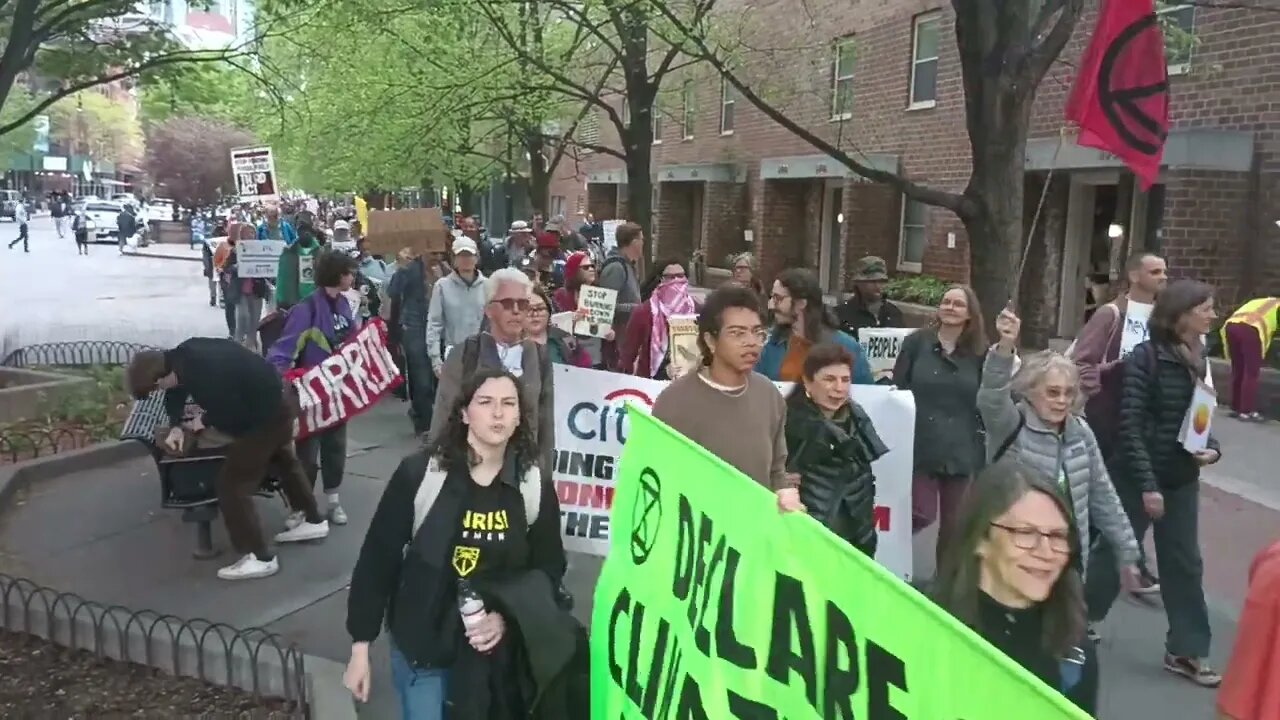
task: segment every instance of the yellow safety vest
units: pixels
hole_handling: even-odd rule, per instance
[[[1224,355],[1230,360],[1228,346],[1226,340],[1226,326],[1233,323],[1241,323],[1249,325],[1257,329],[1261,338],[1262,355],[1265,358],[1277,329],[1277,309],[1280,309],[1280,298],[1274,297],[1265,297],[1252,300],[1246,303],[1233,313],[1224,324],[1221,333],[1223,341]]]

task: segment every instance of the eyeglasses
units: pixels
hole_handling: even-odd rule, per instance
[[[548,310],[547,306],[539,303],[540,304],[530,304],[528,311],[531,315],[547,314]]]
[[[1020,549],[1027,550],[1033,550],[1037,548],[1041,539],[1047,540],[1050,550],[1059,554],[1067,554],[1071,552],[1071,544],[1069,532],[1065,530],[1045,531],[1032,527],[1013,527],[994,522],[990,524],[1009,533],[1015,546]]]
[[[680,279],[686,279],[686,274],[683,272],[675,272],[671,273],[663,273],[661,277],[665,280]]]
[[[770,297],[773,303],[779,304],[784,301],[790,297],[789,295],[782,295],[775,293],[771,293]]]
[[[490,302],[500,305],[505,310],[509,312],[527,312],[530,308],[530,303],[528,299],[524,298],[503,298],[496,299]]]
[[[766,341],[768,333],[764,328],[754,328],[750,329],[738,327],[734,327],[722,330],[717,335],[726,338],[740,345],[748,345],[754,342],[762,344]]]

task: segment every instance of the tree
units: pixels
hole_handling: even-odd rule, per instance
[[[7,0],[0,4],[0,30],[5,34],[3,49],[0,53],[0,107],[6,106],[19,79],[27,78],[41,85],[37,100],[25,111],[0,122],[0,137],[20,127],[60,99],[89,88],[146,73],[156,77],[185,64],[233,62],[248,55],[260,40],[271,35],[269,28],[259,26],[256,37],[243,45],[216,50],[189,49],[183,45],[167,26],[139,13],[135,0]]]
[[[34,119],[18,124],[13,131],[0,136],[0,164],[7,164],[12,157],[31,151],[37,139]],[[10,123],[28,114],[29,109],[34,105],[34,99],[26,89],[20,87],[14,89],[6,103],[0,109],[0,124]]]
[[[233,124],[241,125],[250,124],[266,104],[266,94],[255,75],[244,67],[227,64],[195,64],[173,69],[156,77],[144,73],[139,79],[141,118],[145,124],[158,123],[173,117],[190,116],[224,120]]]
[[[86,91],[63,98],[49,107],[51,134],[68,140],[75,152],[98,158],[112,158],[118,162],[133,164],[142,160],[143,135],[139,121],[126,105],[111,100],[96,92]]]
[[[151,129],[147,144],[145,166],[148,173],[157,186],[164,186],[167,195],[180,205],[195,207],[214,204],[226,195],[235,191],[229,152],[234,148],[256,144],[255,138],[251,133],[219,120],[191,117],[180,117],[166,120]]]
[[[961,193],[932,189],[901,175],[873,168],[858,160],[857,153],[805,126],[757,91],[708,23],[685,22],[669,2],[650,0],[650,6],[676,30],[667,42],[688,47],[691,54],[711,65],[749,102],[766,116],[866,179],[890,185],[911,199],[952,211],[962,222],[969,238],[971,282],[985,308],[1000,308],[1009,301],[1025,241],[1023,216],[1025,151],[1037,88],[1073,33],[1083,10],[1084,0],[1043,0],[1039,3],[998,0],[952,0],[965,100],[966,127],[972,148],[971,174]]]
[[[525,79],[528,90],[566,99],[603,118],[615,129],[621,145],[617,148],[578,137],[569,140],[581,149],[610,155],[625,162],[627,173],[627,217],[649,229],[652,223],[652,152],[655,109],[663,80],[688,62],[679,33],[665,32],[666,47],[655,47],[650,38],[668,15],[681,23],[678,27],[702,27],[716,0],[682,0],[678,6],[673,2],[658,9],[643,0],[597,0],[585,3],[574,0],[527,0],[517,3],[517,12],[507,0],[480,0],[475,3],[488,20],[495,34],[528,72]],[[556,46],[530,41],[529,22],[537,22],[544,28],[564,20],[573,30]]]

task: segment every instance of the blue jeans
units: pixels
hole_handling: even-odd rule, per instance
[[[401,703],[402,720],[443,720],[446,697],[447,669],[414,669],[393,642],[390,646],[390,656],[393,681]]]

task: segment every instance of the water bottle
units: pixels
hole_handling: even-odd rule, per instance
[[[466,628],[470,629],[482,620],[485,615],[485,606],[483,600],[475,591],[468,580],[463,579],[458,582],[458,604],[461,617]]]

